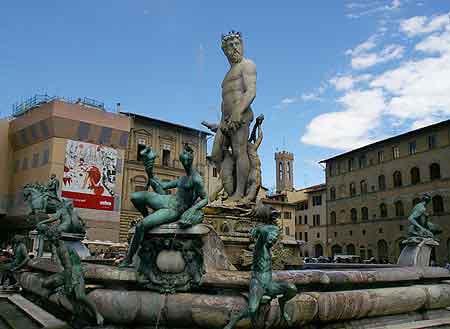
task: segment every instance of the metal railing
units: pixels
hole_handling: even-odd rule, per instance
[[[50,102],[56,100],[60,100],[64,101],[68,103],[77,104],[81,104],[92,107],[100,109],[106,111],[105,105],[104,103],[91,98],[84,97],[82,98],[71,98],[58,96],[40,95],[39,94],[24,100],[26,101],[19,102],[12,105],[12,116],[17,117],[42,105]]]

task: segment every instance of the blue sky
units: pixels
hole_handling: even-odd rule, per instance
[[[265,115],[264,131],[265,139],[260,149],[263,166],[263,184],[269,187],[274,185],[274,151],[284,149],[295,153],[295,183],[298,188],[323,182],[325,177],[318,161],[356,147],[415,128],[448,118],[450,114],[450,2],[441,0],[335,1],[239,1],[234,3],[227,1],[124,0],[30,1],[17,0],[0,2],[0,116],[9,116],[12,104],[35,94],[44,93],[61,96],[97,98],[112,107],[120,101],[124,110],[134,112],[199,128],[202,120],[215,121],[219,119],[221,81],[228,68],[228,64],[220,49],[220,35],[232,29],[242,31],[245,42],[245,55],[255,61],[258,70],[257,95],[253,108],[255,113]]]

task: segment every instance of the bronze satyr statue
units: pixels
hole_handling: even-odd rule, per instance
[[[422,197],[420,202],[414,206],[411,214],[408,218],[409,222],[408,234],[408,238],[428,238],[436,240],[436,235],[441,234],[442,230],[438,225],[431,222],[429,218],[429,215],[426,209],[427,204],[431,201],[431,196],[426,192]]]
[[[24,242],[24,237],[19,235],[15,235],[12,240],[14,255],[11,262],[4,264],[0,264],[0,272],[3,272],[1,279],[0,286],[4,285],[7,280],[10,286],[14,285],[17,283],[14,277],[13,273],[20,270],[27,264],[29,260],[28,251]]]
[[[240,203],[248,193],[249,178],[251,167],[248,150],[249,130],[254,117],[251,105],[256,96],[256,65],[250,60],[243,57],[243,41],[240,33],[232,31],[228,34],[222,36],[221,45],[223,51],[228,60],[230,67],[222,83],[222,92],[221,119],[219,125],[204,124],[216,130],[211,157],[217,168],[229,202]]]
[[[277,240],[279,235],[279,228],[275,225],[265,225],[251,229],[251,237],[256,240],[253,257],[250,285],[248,301],[248,307],[232,318],[225,328],[228,329],[233,329],[240,320],[246,318],[250,317],[254,328],[257,327],[257,318],[259,315],[260,308],[263,297],[267,296],[271,300],[281,295],[278,299],[281,315],[289,325],[291,320],[285,309],[285,304],[296,295],[297,290],[294,284],[283,281],[272,281],[272,261],[271,248]]]
[[[134,235],[126,259],[121,263],[120,267],[125,267],[130,265],[134,256],[141,244],[147,231],[158,226],[178,221],[181,228],[186,228],[193,225],[201,223],[203,219],[203,213],[202,208],[207,205],[208,201],[207,195],[204,188],[202,177],[193,167],[193,150],[186,144],[179,157],[179,159],[185,170],[186,175],[172,181],[166,182],[160,181],[153,175],[153,167],[157,154],[150,148],[146,148],[141,152],[148,177],[148,182],[147,186],[151,186],[155,192],[144,191],[131,193],[131,201],[144,218],[136,226]],[[175,195],[165,193],[165,191],[174,188],[178,188]],[[147,207],[151,208],[154,212],[150,214]]]
[[[96,321],[97,325],[102,325],[104,320],[102,315],[98,311],[95,305],[87,296],[85,290],[85,285],[83,271],[81,261],[77,253],[73,250],[65,245],[64,241],[60,240],[60,232],[53,226],[49,226],[45,224],[39,224],[37,228],[38,233],[44,235],[47,240],[56,248],[56,254],[59,261],[63,268],[63,271],[52,275],[43,282],[43,287],[50,290],[49,298],[53,294],[61,291],[73,305],[75,314],[81,315],[83,307]]]

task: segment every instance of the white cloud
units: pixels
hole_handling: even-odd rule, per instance
[[[344,111],[327,113],[319,115],[308,124],[306,132],[301,139],[303,143],[337,149],[349,149],[365,145],[373,141],[371,135],[371,131],[379,126],[379,122],[382,113],[385,109],[385,103],[383,94],[380,88],[366,91],[350,91],[338,100],[344,108]]]
[[[301,95],[301,99],[304,101],[320,101],[321,99],[317,93],[304,93]]]
[[[342,110],[322,114],[312,119],[306,128],[306,132],[301,139],[303,143],[335,149],[353,149],[383,138],[391,132],[406,129],[415,129],[450,118],[450,18],[444,23],[443,17],[448,15],[441,15],[412,20],[402,26],[404,32],[418,37],[417,41],[408,45],[412,51],[407,53],[410,57],[406,61],[392,63],[388,69],[380,67],[363,75],[357,74],[358,70],[364,68],[368,69],[377,64],[400,58],[405,54],[405,46],[397,44],[386,46],[379,52],[374,51],[375,38],[373,36],[347,53],[352,56],[351,69],[346,75],[338,75],[328,81],[338,91],[343,92],[343,96],[337,100],[342,106]],[[378,34],[376,42],[382,44],[384,40]],[[391,38],[393,34],[385,33],[384,38]]]
[[[410,37],[412,37],[423,34],[429,33],[440,30],[442,28],[446,25],[448,25],[449,19],[449,13],[441,15],[432,18],[428,18],[424,16],[417,16],[401,21],[400,26],[400,30],[406,34]]]
[[[359,54],[364,53],[376,47],[376,42],[377,35],[372,35],[372,36],[368,38],[365,42],[358,44],[355,48],[351,49],[349,49],[344,53],[347,55],[352,55],[354,56]]]
[[[341,91],[345,90],[352,89],[358,82],[370,80],[372,76],[369,74],[362,74],[364,75],[354,76],[350,75],[344,76],[337,76],[329,80],[330,83],[334,86],[336,90]]]
[[[378,1],[362,3],[350,3],[346,5],[348,10],[355,10],[351,13],[347,14],[347,17],[352,18],[359,18],[364,16],[373,15],[379,13],[387,13],[391,12],[400,8],[402,4],[400,0],[394,0],[390,1]]]
[[[298,101],[298,98],[296,97],[290,97],[292,98],[287,97],[283,99],[282,98],[281,104],[290,104],[294,103]]]
[[[400,45],[396,45],[392,44],[394,45],[389,45],[383,49],[380,53],[361,53],[356,56],[352,57],[351,62],[352,68],[360,70],[361,69],[365,69],[380,63],[384,63],[392,60],[402,58],[405,48]]]

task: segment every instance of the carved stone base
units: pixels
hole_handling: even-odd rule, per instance
[[[139,263],[137,271],[140,283],[149,289],[158,291],[162,293],[173,293],[179,291],[186,291],[194,289],[200,286],[202,278],[206,271],[229,269],[231,268],[223,251],[223,245],[211,227],[203,224],[196,225],[187,229],[180,229],[177,224],[168,224],[154,229],[147,233],[138,254],[139,259]]]
[[[399,257],[397,264],[404,266],[417,266],[421,267],[430,265],[430,259],[432,248],[440,244],[435,240],[430,238],[424,238],[414,237],[406,240],[402,242],[405,246],[402,251]]]
[[[240,270],[247,270],[251,264],[251,260],[245,261],[246,255],[252,255],[251,247],[252,242],[250,238],[250,230],[259,225],[264,225],[265,223],[251,216],[249,212],[254,204],[248,204],[247,208],[231,206],[208,206],[204,208],[205,218],[205,222],[211,225],[219,235],[224,245],[226,254],[231,263]],[[293,240],[283,240],[279,242],[290,251],[291,256],[286,261],[286,265],[295,266],[299,266],[303,264],[300,254],[300,244]]]

